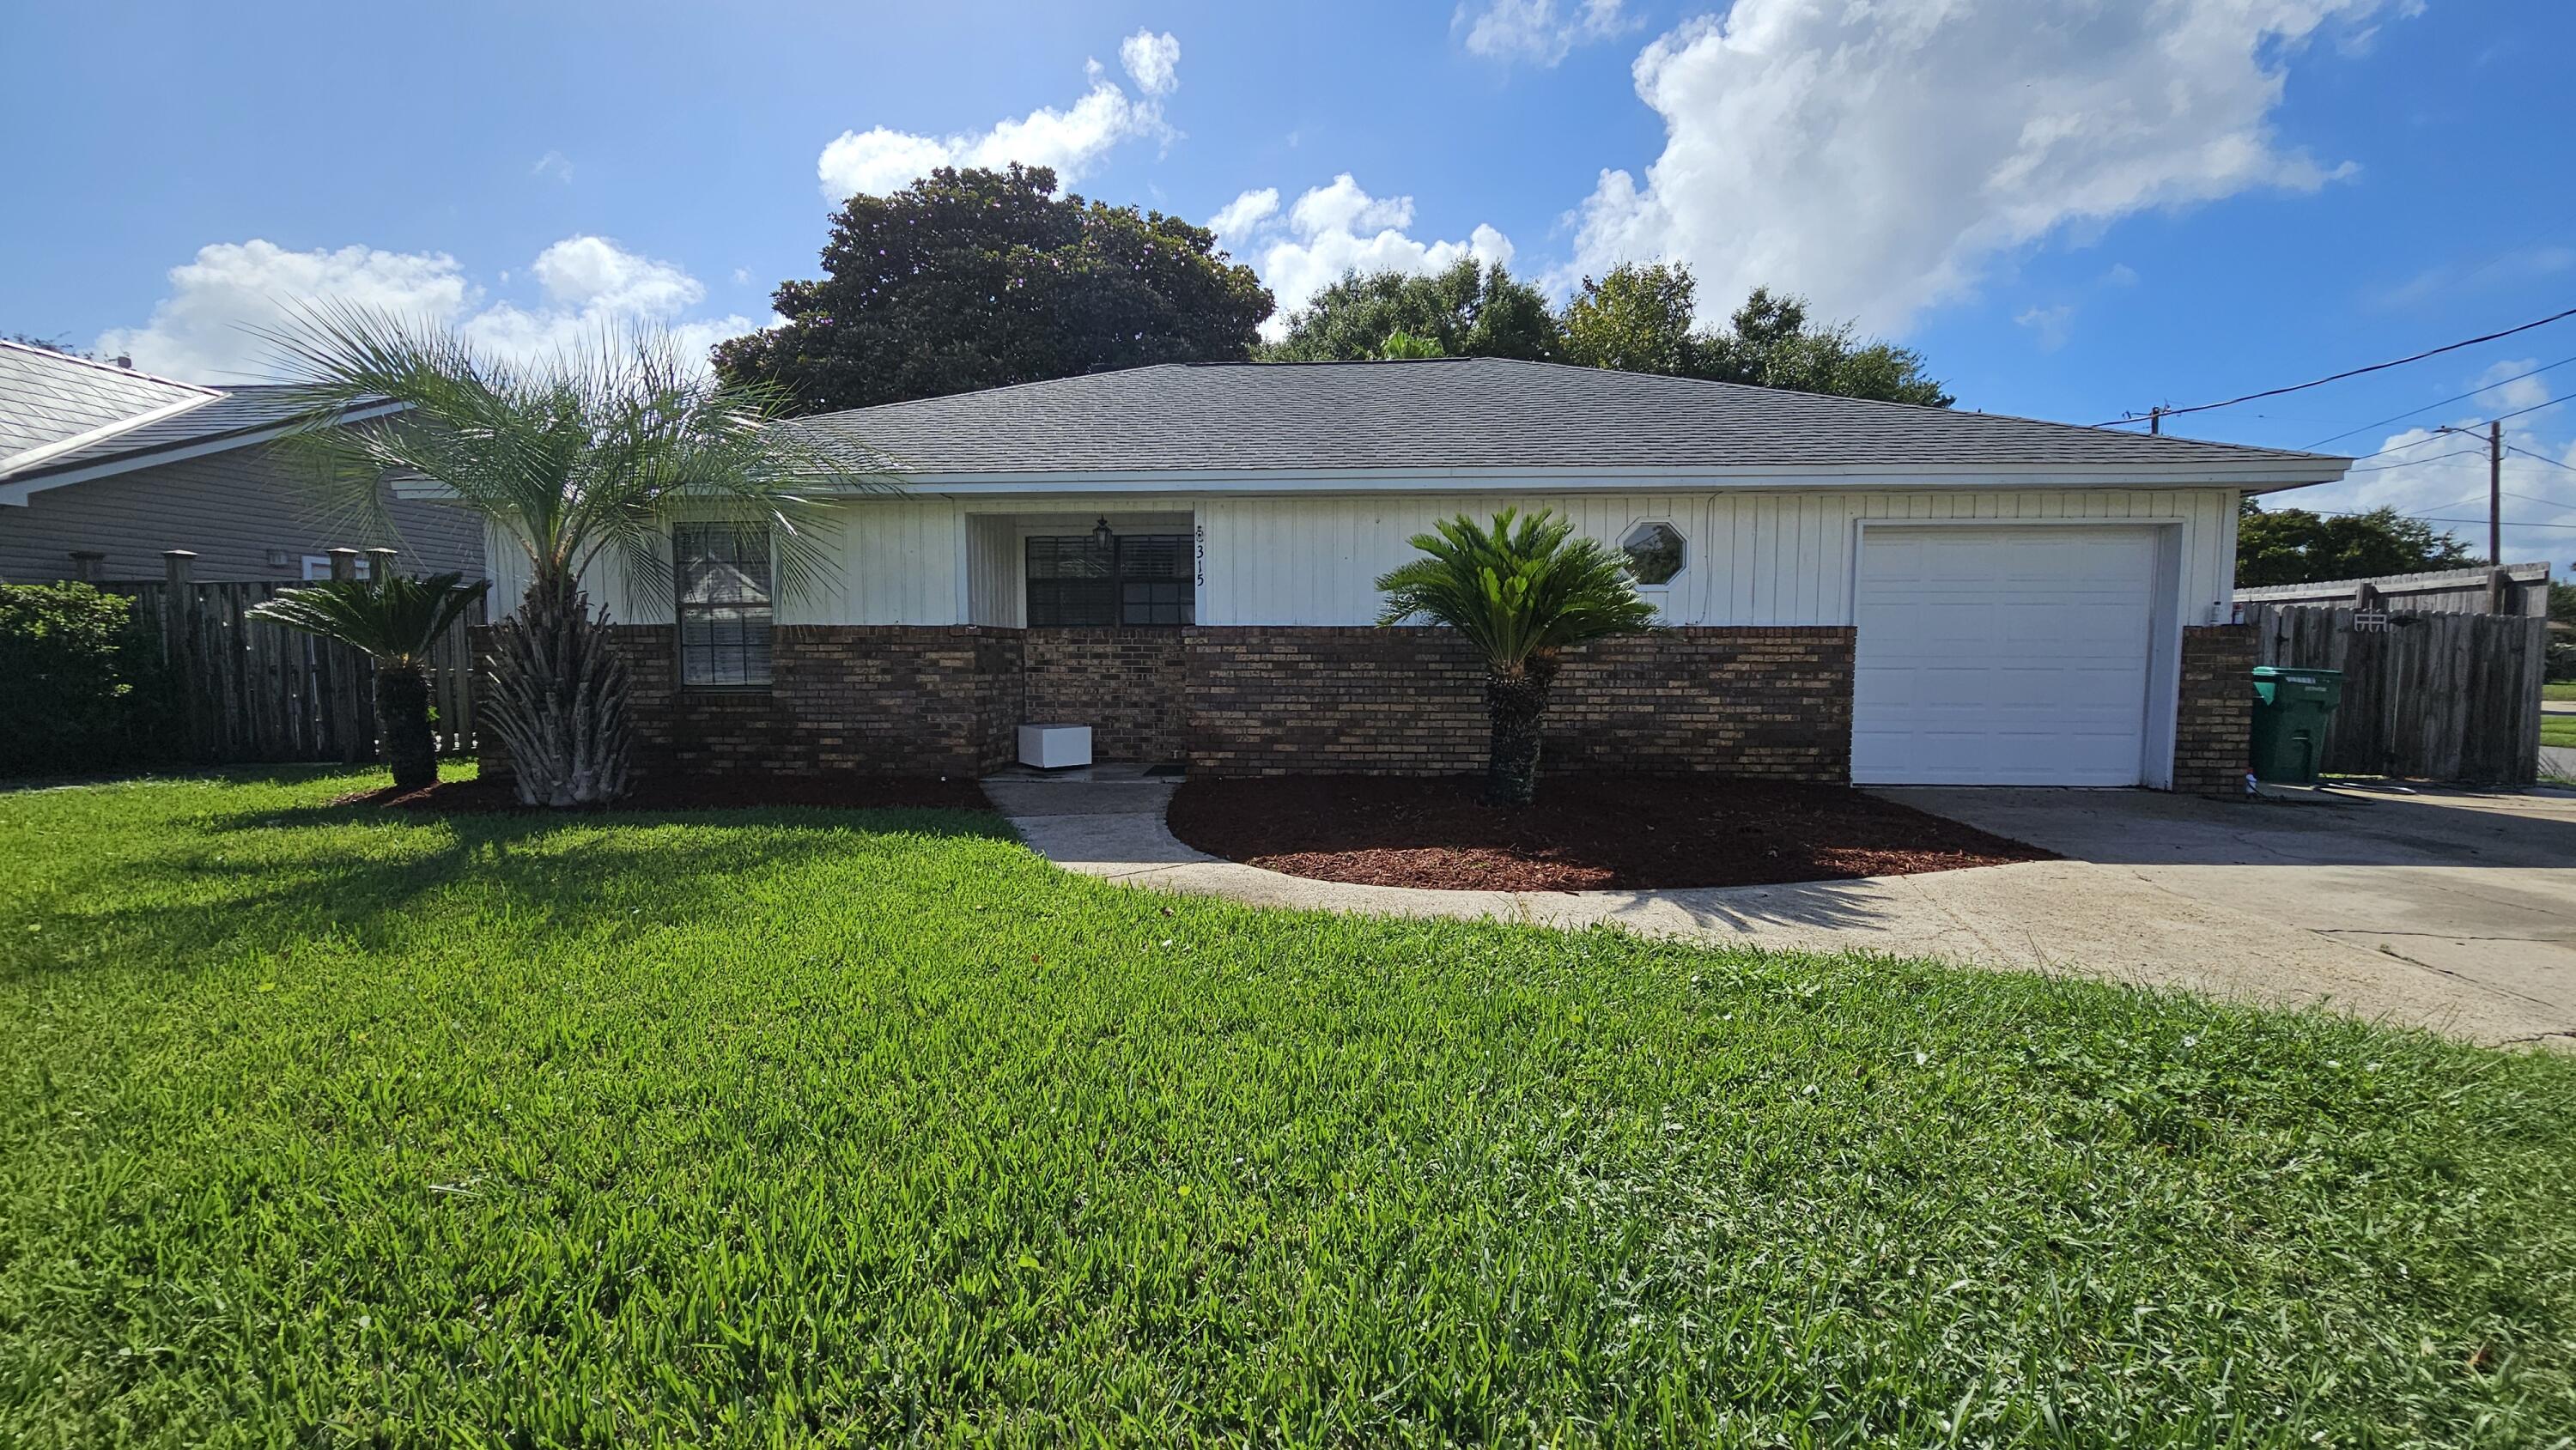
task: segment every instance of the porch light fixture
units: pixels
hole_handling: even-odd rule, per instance
[[[1091,533],[1091,537],[1096,547],[1106,552],[1113,546],[1114,534],[1105,517],[1100,515]]]

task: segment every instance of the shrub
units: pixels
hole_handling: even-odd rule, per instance
[[[0,777],[90,772],[167,759],[176,754],[174,720],[154,638],[126,598],[79,583],[0,586],[0,715]]]

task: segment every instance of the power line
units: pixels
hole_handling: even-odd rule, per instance
[[[2576,466],[2572,466],[2560,460],[2509,443],[2505,445],[2506,450],[2546,464],[2576,473]]]
[[[2233,406],[2263,398],[2283,395],[2366,374],[2389,369],[2528,331],[2576,315],[2576,308],[2570,308],[2525,324],[2434,348],[2396,359],[2347,370],[2299,384],[2259,391],[2217,402],[2178,408],[2157,408],[2150,416],[2155,419]],[[2120,426],[2142,420],[2130,417],[2089,426],[2099,427]]]
[[[2305,446],[2311,449],[2437,408],[2474,398],[2500,387],[2576,362],[2576,355],[2532,369],[2525,373],[2493,382],[2459,395],[2415,408],[2323,438]]]
[[[2347,469],[2347,475],[2419,466],[2455,458],[2478,456],[2484,456],[2484,450],[2463,449],[2429,458],[2407,460],[2372,467]]]
[[[2565,399],[2552,399],[2472,424],[2465,428],[2452,428],[2432,430],[2423,438],[2381,449],[2372,453],[2358,456],[2355,461],[2362,461],[2411,448],[2419,447],[2440,437],[2443,432],[2468,432],[2491,423],[2498,423],[2530,413],[2561,405]]]

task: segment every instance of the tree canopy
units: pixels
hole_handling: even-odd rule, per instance
[[[2241,504],[2236,584],[2245,587],[2307,583],[2468,567],[2481,562],[2480,556],[2455,536],[2385,507],[2362,514],[2335,516],[2293,508],[2264,510],[2250,497]]]
[[[1686,264],[1623,264],[1601,279],[1586,277],[1564,315],[1568,360],[1586,365],[1939,407],[1956,401],[1939,381],[1928,376],[1920,353],[1882,341],[1860,339],[1851,323],[1824,325],[1812,321],[1805,299],[1756,287],[1720,331],[1696,326],[1696,279]]]
[[[1426,275],[1391,271],[1346,274],[1289,317],[1286,335],[1261,353],[1272,361],[1344,361],[1380,358],[1394,333],[1439,348],[1439,355],[1503,357],[1537,361],[1563,360],[1562,330],[1544,294],[1535,285],[1513,277],[1504,266],[1464,258],[1442,271]]]
[[[784,282],[772,296],[783,325],[718,345],[714,364],[728,383],[774,383],[808,412],[857,407],[1155,363],[1248,359],[1275,302],[1255,274],[1216,248],[1213,232],[1178,218],[1057,194],[1053,170],[1014,164],[1003,170],[942,168],[890,196],[854,195],[835,217],[822,257],[823,278]]]

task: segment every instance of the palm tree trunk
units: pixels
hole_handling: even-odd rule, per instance
[[[418,666],[377,664],[372,694],[378,738],[398,791],[420,790],[437,783],[436,747],[428,715],[428,681]]]
[[[516,793],[523,804],[554,807],[596,805],[622,796],[627,786],[631,731],[627,710],[628,672],[604,620],[592,617],[585,595],[571,579],[558,577],[533,582],[516,613],[494,628],[489,669],[492,688],[490,719],[508,751]]]
[[[1543,719],[1556,669],[1552,661],[1531,660],[1516,670],[1489,669],[1485,687],[1491,732],[1485,800],[1488,804],[1505,808],[1526,807],[1534,802],[1541,750]]]

